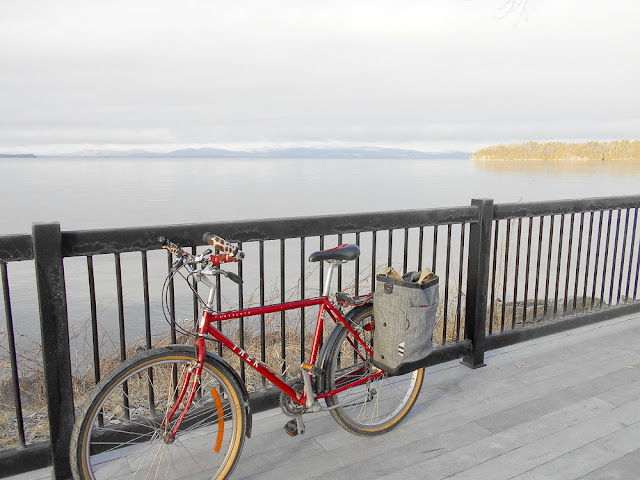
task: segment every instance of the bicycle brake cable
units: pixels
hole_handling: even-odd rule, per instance
[[[182,334],[192,336],[196,336],[196,334],[187,330],[175,321],[175,314],[171,310],[169,294],[169,286],[179,269],[174,268],[169,273],[165,279],[162,289],[163,294],[162,308],[164,318],[168,325],[174,328]],[[186,279],[182,274],[182,277]]]

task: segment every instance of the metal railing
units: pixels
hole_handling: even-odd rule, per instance
[[[638,279],[640,268],[640,248],[638,228],[638,196],[496,205],[494,210],[491,242],[491,269],[488,286],[489,306],[487,313],[487,350],[581,325],[637,311]]]
[[[3,365],[3,409],[14,414],[9,424],[14,445],[0,453],[0,470],[7,475],[53,463],[56,479],[69,476],[68,449],[75,404],[111,368],[135,352],[165,342],[189,341],[180,337],[180,326],[192,325],[199,315],[196,295],[175,285],[169,287],[169,325],[163,324],[155,294],[172,261],[156,244],[160,234],[196,251],[206,230],[240,244],[248,258],[236,266],[245,286],[226,284],[219,287],[218,310],[317,296],[325,273],[322,264],[310,268],[306,260],[310,252],[344,243],[357,243],[363,251],[359,259],[341,267],[333,289],[362,293],[375,288],[375,273],[391,266],[401,272],[429,267],[439,275],[441,303],[433,341],[438,347],[425,363],[429,365],[460,358],[471,368],[484,365],[484,351],[620,315],[640,311],[640,302],[636,301],[640,256],[637,225],[640,196],[494,205],[492,200],[474,200],[470,206],[408,211],[84,231],[61,232],[59,224],[35,224],[31,235],[0,236],[0,264],[6,325],[2,346],[8,365]],[[295,362],[304,359],[315,314],[302,311],[295,315],[240,319],[237,325],[221,325],[241,346],[265,361]],[[33,352],[24,352],[14,329],[27,310],[14,307],[13,264],[33,264],[37,294],[32,303],[39,305],[41,338],[29,345],[42,345],[41,370],[24,368]],[[37,404],[31,397],[36,384],[45,388],[49,438],[39,442],[24,421]],[[273,406],[276,396],[264,383],[256,382],[240,363],[236,367],[250,387],[252,403],[258,410]]]

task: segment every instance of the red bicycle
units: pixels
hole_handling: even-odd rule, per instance
[[[329,266],[322,297],[227,312],[215,312],[213,307],[220,275],[241,283],[237,275],[219,268],[224,263],[241,261],[245,255],[231,244],[216,236],[205,234],[204,241],[222,253],[213,255],[210,249],[197,257],[161,237],[162,246],[177,256],[167,280],[180,272],[192,288],[199,282],[209,288],[207,300],[201,299],[203,313],[198,325],[194,346],[170,345],[145,351],[125,361],[97,384],[88,402],[79,413],[73,432],[70,452],[74,479],[85,479],[228,478],[237,463],[246,437],[251,435],[252,417],[247,389],[240,377],[226,361],[206,350],[205,339],[212,339],[223,345],[281,390],[281,408],[292,418],[284,428],[291,436],[304,433],[303,414],[328,410],[341,427],[354,434],[367,436],[381,434],[395,427],[407,414],[415,403],[423,382],[424,370],[420,369],[404,375],[392,377],[373,365],[373,336],[375,327],[371,294],[352,299],[344,294],[337,294],[341,304],[352,307],[343,315],[341,306],[328,299],[333,270],[340,264],[358,258],[359,248],[355,245],[345,245],[311,254],[309,261],[327,261]],[[216,322],[318,305],[319,311],[309,359],[296,371],[285,376],[246,352],[215,327]],[[320,347],[325,312],[337,324]]]

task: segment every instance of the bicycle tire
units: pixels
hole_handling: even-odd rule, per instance
[[[79,415],[73,431],[70,452],[73,475],[76,480],[84,479],[193,478],[226,479],[234,469],[243,447],[247,422],[241,388],[234,377],[221,362],[209,357],[205,361],[196,397],[173,441],[167,444],[162,436],[171,429],[183,409],[178,409],[167,428],[160,425],[174,403],[172,399],[181,385],[180,378],[187,367],[195,363],[195,353],[161,348],[143,352],[120,365],[99,383],[90,399]]]
[[[403,375],[390,377],[385,374],[357,387],[352,387],[325,399],[328,407],[339,406],[331,410],[331,414],[340,426],[351,433],[362,436],[371,436],[384,433],[395,427],[409,412],[417,400],[424,378],[424,368]],[[372,358],[360,344],[356,342],[347,328],[340,324],[328,351],[325,384],[327,392],[365,377],[378,370],[373,366]],[[373,337],[375,326],[372,304],[352,310],[347,317],[368,346],[373,352]]]

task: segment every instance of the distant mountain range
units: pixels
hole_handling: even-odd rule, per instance
[[[275,149],[255,151],[236,151],[213,148],[190,148],[164,153],[157,153],[145,151],[113,151],[97,150],[83,151],[71,154],[61,155],[48,155],[45,157],[104,158],[228,158],[303,159],[395,159],[469,159],[472,153],[455,151],[431,153],[412,150],[372,147],[338,148],[310,148],[298,147],[294,148]]]

